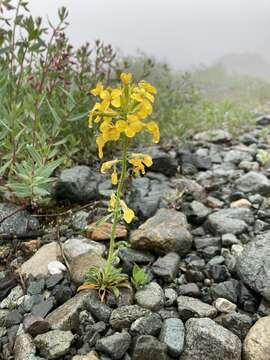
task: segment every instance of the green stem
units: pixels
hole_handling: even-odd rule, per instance
[[[119,221],[119,217],[121,205],[120,203],[121,199],[121,196],[124,185],[126,179],[127,165],[128,140],[128,139],[124,134],[123,142],[123,146],[121,174],[116,194],[116,199],[114,213],[113,221],[110,240],[109,250],[107,262],[106,266],[106,270],[109,272],[111,268],[113,259],[113,255],[115,246],[116,228]]]

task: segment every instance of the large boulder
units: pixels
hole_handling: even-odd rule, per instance
[[[243,232],[247,230],[249,225],[254,222],[254,218],[252,213],[250,209],[244,208],[231,208],[229,209],[223,209],[213,213],[209,215],[205,225],[212,233],[217,234],[227,234],[225,233],[234,234],[238,234]]]
[[[61,200],[81,203],[88,202],[97,198],[98,194],[98,190],[97,189],[100,176],[98,173],[92,171],[89,167],[81,165],[82,166],[76,166],[62,171],[56,184],[54,190],[54,195],[57,199]]]
[[[265,233],[257,236],[257,238],[246,245],[240,256],[237,258],[237,262],[236,267],[238,275],[246,285],[260,294],[268,300],[270,300],[270,231]]]
[[[236,183],[237,189],[243,192],[248,193],[252,193],[259,194],[267,196],[270,195],[270,181],[266,176],[261,173],[250,171],[250,172],[244,175],[238,179]]]
[[[188,224],[185,215],[182,213],[172,209],[164,209],[159,209],[155,215],[149,219],[131,234],[130,241],[132,247],[139,249],[150,250],[161,253],[167,253],[173,251],[177,252],[179,255],[183,255],[187,253],[191,247],[192,243],[192,237],[188,229]]]
[[[241,360],[241,342],[238,337],[228,330],[217,324],[212,320],[208,318],[203,318],[199,319],[191,318],[186,323],[186,342],[184,351],[179,359],[182,360]]]
[[[270,316],[268,316],[258,320],[249,331],[244,341],[243,346],[243,350],[244,360],[264,360],[269,359],[270,349]]]

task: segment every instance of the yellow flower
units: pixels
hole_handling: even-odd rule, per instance
[[[109,170],[118,163],[119,160],[115,159],[117,160],[113,160],[109,161],[103,163],[101,167],[101,173],[103,173],[103,174],[107,171]]]
[[[133,169],[134,173],[138,174],[137,175],[141,172],[143,174],[145,174],[145,168],[141,159],[137,158],[135,159],[130,159],[129,162],[132,166],[133,164]]]
[[[143,88],[146,92],[153,94],[156,94],[157,92],[156,88],[149,83],[144,80],[143,80],[139,82],[139,86]]]
[[[145,169],[144,165],[148,167],[150,167],[153,163],[152,157],[150,155],[139,153],[133,153],[132,155],[132,159],[129,160],[129,163],[133,165],[133,171],[137,174],[139,174],[141,172],[143,174],[145,174]]]
[[[116,203],[116,198],[115,193],[112,192],[111,195],[109,205],[109,211],[113,211],[115,209]]]
[[[131,223],[135,216],[135,214],[133,210],[129,208],[128,207],[125,203],[125,202],[121,200],[121,205],[123,212],[123,216],[124,220],[128,223]]]
[[[132,74],[130,73],[122,73],[120,76],[120,78],[123,84],[126,86],[131,82],[132,78]]]
[[[104,104],[112,104],[114,107],[119,108],[121,105],[121,100],[122,90],[118,89],[114,89],[112,90],[103,90],[100,94],[100,98],[103,100]]]
[[[98,82],[96,86],[97,87],[93,89],[89,92],[93,95],[96,96],[100,96],[100,95],[103,90],[103,86],[101,82]]]
[[[113,185],[117,185],[118,181],[118,175],[116,171],[117,170],[114,170],[111,176],[111,181]]]
[[[152,121],[147,124],[146,123],[146,127],[150,133],[151,133],[152,137],[154,143],[158,143],[160,139],[160,135],[159,128],[156,122]]]
[[[146,166],[149,167],[153,165],[153,161],[151,156],[149,155],[144,155],[143,161]]]
[[[103,157],[103,150],[105,143],[106,145],[106,140],[105,142],[102,135],[101,135],[96,138],[96,142],[98,147],[98,155],[101,160]]]

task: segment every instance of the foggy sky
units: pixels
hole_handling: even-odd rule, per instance
[[[177,68],[186,68],[192,65],[203,63],[209,63],[226,53],[255,52],[262,54],[269,60],[270,56],[270,0],[45,0],[30,0],[30,9],[34,15],[48,15],[52,20],[56,19],[57,10],[58,6],[66,6],[69,10],[69,19],[70,25],[68,33],[72,43],[77,46],[86,41],[92,41],[98,38],[110,43],[121,50],[125,55],[134,53],[139,49],[162,60],[166,60]]]

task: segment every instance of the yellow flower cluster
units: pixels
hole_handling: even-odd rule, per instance
[[[124,201],[120,199],[120,203],[121,209],[123,213],[123,218],[127,223],[131,223],[135,216],[134,211],[128,207]],[[109,211],[114,211],[116,207],[116,197],[115,193],[112,193],[111,196],[109,204]]]
[[[152,112],[152,105],[154,101],[154,96],[156,89],[150,84],[145,81],[141,81],[137,84],[132,84],[132,75],[129,73],[121,73],[121,86],[114,89],[110,87],[106,88],[99,82],[95,88],[90,91],[92,95],[99,97],[100,101],[96,103],[89,113],[89,127],[93,127],[93,122],[97,123],[99,127],[99,134],[96,140],[99,152],[99,157],[103,158],[103,149],[106,143],[110,141],[116,141],[120,139],[121,134],[125,134],[127,138],[132,138],[142,130],[146,130],[151,133],[154,142],[158,142],[160,138],[159,127],[155,121],[146,122],[144,121]],[[142,169],[142,166],[136,166],[136,168]],[[148,165],[144,162],[147,167]]]

